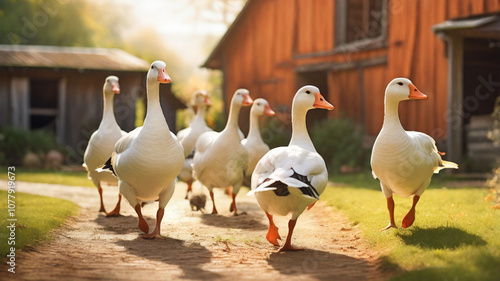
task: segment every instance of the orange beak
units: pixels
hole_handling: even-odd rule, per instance
[[[414,85],[410,84],[409,83],[410,92],[409,97],[410,99],[423,100],[427,99],[428,97],[417,89]]]
[[[314,93],[315,97],[315,101],[313,105],[316,108],[318,108],[330,110],[334,109],[334,106],[325,100],[325,99],[320,93],[316,92]]]
[[[269,116],[274,116],[275,114],[275,112],[271,109],[269,105],[265,105],[264,111],[264,115],[265,114]]]
[[[246,94],[242,95],[244,96],[243,104],[241,105],[246,106],[248,106],[253,104],[253,101],[251,97],[249,96],[251,95]]]
[[[205,104],[209,106],[213,104],[211,102],[209,98],[209,97],[205,97]]]
[[[167,84],[172,82],[172,80],[167,73],[165,68],[163,68],[158,70],[158,79],[157,77],[158,82]]]
[[[118,83],[119,82],[114,82],[116,83],[112,83],[111,88],[112,86],[112,92],[116,94],[119,94],[120,93],[120,89]]]

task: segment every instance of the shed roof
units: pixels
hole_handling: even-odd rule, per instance
[[[148,69],[149,63],[120,49],[93,48],[79,47],[33,46],[35,45],[0,45],[0,66],[17,67],[59,68],[85,70],[102,70],[125,71],[144,71]]]

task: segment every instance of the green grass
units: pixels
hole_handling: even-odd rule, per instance
[[[344,183],[346,185],[330,187],[323,193],[322,198],[345,213],[362,230],[364,238],[372,248],[383,252],[382,258],[386,266],[402,270],[402,274],[393,280],[497,280],[500,275],[500,212],[490,208],[490,202],[484,202],[489,189],[470,187],[455,189],[443,187],[446,182],[454,178],[449,175],[436,176],[429,188],[422,196],[416,208],[416,220],[412,227],[403,230],[400,226],[402,219],[411,206],[411,199],[394,196],[396,206],[395,216],[399,229],[391,229],[384,232],[379,232],[389,221],[385,198],[379,188],[379,181],[373,179],[370,174],[333,176],[332,181]]]
[[[57,184],[73,186],[80,186],[95,187],[91,180],[87,179],[87,172],[83,171],[65,171],[43,170],[34,170],[30,169],[16,168],[16,180],[20,181],[42,183]],[[7,180],[7,172],[3,173],[0,173],[0,179]],[[2,167],[0,170],[7,171],[7,168]]]
[[[16,226],[15,233],[15,249],[19,250],[27,246],[33,246],[40,242],[51,238],[51,230],[62,225],[68,216],[73,216],[78,213],[79,207],[70,201],[59,199],[23,193],[14,193],[15,209]],[[8,245],[10,232],[7,226],[11,223],[6,220],[9,218],[8,205],[3,203],[0,206],[0,218],[1,222],[0,226],[1,230],[0,235],[0,257],[5,258],[10,252],[10,248],[14,245]],[[0,190],[0,201],[7,203],[7,191]]]

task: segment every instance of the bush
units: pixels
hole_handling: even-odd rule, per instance
[[[286,146],[289,144],[291,136],[291,128],[289,128],[278,118],[273,117],[271,118],[266,118],[266,119],[261,129],[260,128],[262,139],[271,149],[282,146]]]
[[[493,141],[495,145],[500,145],[500,95],[496,100],[494,110],[492,114],[493,120],[493,125],[492,129],[488,132],[488,137]]]
[[[368,151],[364,150],[362,146],[363,130],[358,126],[352,120],[344,118],[336,118],[334,119],[329,119],[316,124],[311,131],[311,136],[317,151],[324,159],[330,171],[334,173],[339,172],[343,166],[347,166],[351,168],[357,168],[362,167],[369,161],[365,161],[369,155]]]
[[[0,165],[19,165],[22,163],[22,159],[28,151],[38,154],[43,153],[44,154],[53,149],[60,150],[54,135],[43,131],[29,131],[27,130],[9,127],[0,128]]]
[[[486,200],[493,200],[495,204],[491,207],[495,209],[500,209],[500,166],[493,170],[493,177],[487,181],[487,185],[491,187],[490,193],[486,198]],[[500,146],[500,97],[498,97],[495,103],[494,111],[492,115],[494,123],[492,129],[489,131],[488,136],[493,142],[496,146]],[[500,165],[500,162],[495,164]],[[497,159],[498,162],[498,156]]]

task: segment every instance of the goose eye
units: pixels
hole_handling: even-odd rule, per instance
[[[401,86],[403,86],[403,83],[401,82],[396,83]]]
[[[256,104],[259,106],[262,104],[258,103]]]
[[[154,66],[152,64],[151,69],[154,69]]]
[[[308,94],[312,93],[308,90],[305,92]]]

